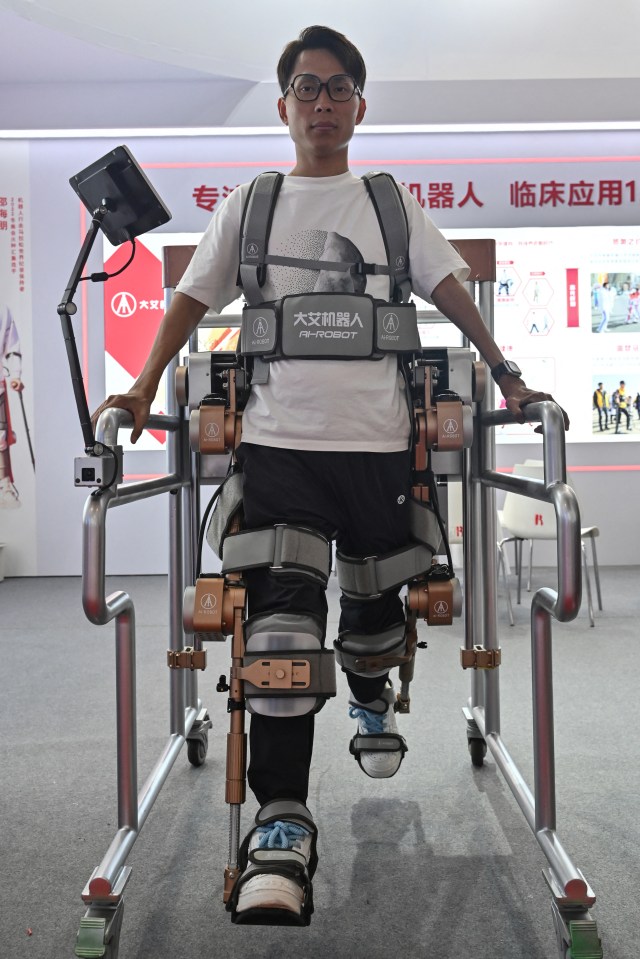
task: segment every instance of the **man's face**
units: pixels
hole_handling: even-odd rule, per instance
[[[278,109],[281,120],[288,125],[291,138],[299,151],[317,158],[327,157],[346,149],[353,135],[355,126],[361,122],[366,109],[365,101],[356,93],[351,99],[345,102],[332,101],[325,86],[315,101],[305,102],[297,100],[292,90],[278,100]],[[289,82],[297,75],[305,73],[315,75],[324,83],[332,76],[346,73],[342,63],[327,50],[304,50],[296,60]]]

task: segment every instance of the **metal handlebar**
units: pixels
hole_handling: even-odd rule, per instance
[[[564,419],[561,408],[551,400],[527,405],[523,410],[525,422],[541,422],[544,447],[544,480],[502,474],[481,464],[475,479],[487,494],[483,504],[484,511],[495,514],[495,503],[489,496],[495,488],[552,503],[557,521],[557,555],[558,589],[541,588],[533,596],[531,611],[534,755],[534,795],[532,795],[505,747],[500,732],[500,712],[496,677],[487,674],[483,690],[475,689],[471,703],[473,716],[534,832],[550,866],[548,880],[557,898],[589,905],[594,899],[592,891],[563,848],[556,834],[555,772],[553,713],[551,616],[564,623],[577,617],[581,602],[581,555],[579,506],[574,492],[567,484],[564,433]],[[511,411],[488,411],[481,413],[480,427],[491,427],[518,422]],[[497,646],[497,637],[493,628],[486,637],[488,647]]]
[[[86,501],[83,517],[83,605],[87,618],[96,625],[104,625],[115,618],[117,724],[118,832],[82,894],[85,901],[118,900],[131,870],[123,864],[180,750],[196,721],[200,705],[193,680],[174,669],[170,677],[171,704],[170,735],[152,771],[138,793],[137,756],[135,625],[134,603],[126,592],[118,591],[106,597],[106,516],[108,509],[165,492],[176,494],[169,497],[170,561],[171,567],[169,605],[171,649],[181,649],[184,644],[181,609],[185,569],[179,553],[183,535],[183,497],[190,496],[190,463],[184,443],[178,433],[181,423],[177,403],[171,401],[170,415],[151,415],[145,428],[167,430],[167,474],[154,479],[95,490]],[[113,450],[117,445],[119,429],[133,426],[133,419],[128,410],[107,407],[97,422],[96,439]],[[172,376],[178,363],[175,359],[170,368]]]
[[[558,621],[565,622],[573,620],[579,612],[582,597],[580,519],[579,507],[575,493],[566,483],[566,461],[564,437],[565,430],[562,410],[555,402],[545,401],[524,406],[523,412],[526,422],[542,424],[544,475],[543,480],[499,473],[494,470],[484,470],[479,479],[483,485],[522,495],[553,504],[557,525],[557,556],[558,590],[541,589],[534,596],[532,610],[540,604]],[[513,414],[506,410],[485,412],[481,419],[482,426],[490,427],[518,422]]]

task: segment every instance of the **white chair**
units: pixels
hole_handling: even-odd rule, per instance
[[[505,495],[504,505],[500,515],[501,522],[510,534],[503,542],[513,541],[516,546],[516,570],[518,578],[517,603],[521,603],[522,547],[524,540],[528,540],[530,545],[529,556],[529,575],[527,589],[531,590],[533,546],[535,540],[553,540],[557,539],[555,510],[551,504],[510,492]],[[603,610],[595,540],[599,533],[598,526],[581,527],[581,549],[590,625],[595,626],[590,580],[585,543],[586,538],[591,541],[593,566],[598,600],[598,609]],[[527,460],[522,464],[516,464],[513,469],[514,475],[538,479],[544,479],[544,469],[542,461]],[[568,475],[567,480],[570,486],[575,489],[572,477]]]
[[[462,482],[450,481],[447,485],[447,529],[450,547],[463,543],[463,531]],[[503,548],[502,531],[498,523],[498,536],[497,547],[498,567],[502,569],[502,573],[505,590],[507,609],[511,626],[514,626],[514,619],[509,586],[508,585],[507,575],[509,568],[509,563]]]

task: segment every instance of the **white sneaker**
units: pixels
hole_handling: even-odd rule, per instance
[[[349,710],[349,716],[358,720],[358,730],[350,744],[350,752],[355,755],[363,771],[372,778],[389,778],[396,773],[407,750],[405,740],[399,735],[394,712],[395,695],[393,687],[389,686],[385,689],[380,698],[367,706],[375,706],[374,710],[352,700]]]
[[[301,917],[305,894],[302,886],[295,878],[272,872],[257,872],[255,876],[247,879],[240,887],[235,912],[239,914],[251,910],[282,910]],[[282,857],[282,861],[290,863],[304,871],[308,867],[312,840],[311,831],[296,823],[279,820],[256,828],[251,835],[248,850],[249,861],[255,863],[259,856],[252,857],[258,850],[287,851],[291,852],[290,856]]]
[[[8,477],[6,477],[0,481],[0,508],[9,509],[15,509],[21,506],[18,493],[16,488]]]

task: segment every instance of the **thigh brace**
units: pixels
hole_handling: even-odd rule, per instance
[[[309,811],[302,802],[291,799],[276,799],[267,802],[255,816],[256,828],[247,835],[239,851],[239,865],[242,872],[233,889],[227,908],[232,914],[232,922],[262,924],[269,921],[279,924],[292,923],[291,914],[283,914],[274,910],[251,910],[247,913],[237,913],[236,909],[239,893],[244,883],[256,875],[273,874],[295,879],[303,889],[302,915],[295,924],[308,925],[313,911],[312,881],[317,865],[316,841],[317,829]],[[311,843],[308,858],[294,849],[260,848],[251,841],[257,829],[278,822],[291,822],[303,827],[311,833]]]
[[[309,614],[299,614],[275,611],[250,618],[245,624],[245,652],[241,676],[243,680],[248,711],[272,717],[291,717],[317,711],[323,706],[326,699],[336,695],[335,665],[332,652],[322,648],[323,629],[318,620]]]
[[[329,541],[317,531],[304,527],[287,524],[281,524],[271,527],[246,530],[226,537],[224,541],[222,572],[226,573],[261,567],[269,568],[274,575],[293,573],[311,578],[326,587],[331,568],[331,550]]]
[[[410,503],[411,517],[411,533],[415,541],[405,547],[384,554],[359,558],[347,556],[338,551],[336,558],[336,567],[340,589],[349,597],[360,600],[375,599],[386,591],[398,588],[414,578],[428,571],[441,545],[441,536],[437,518],[431,507],[411,499]]]

